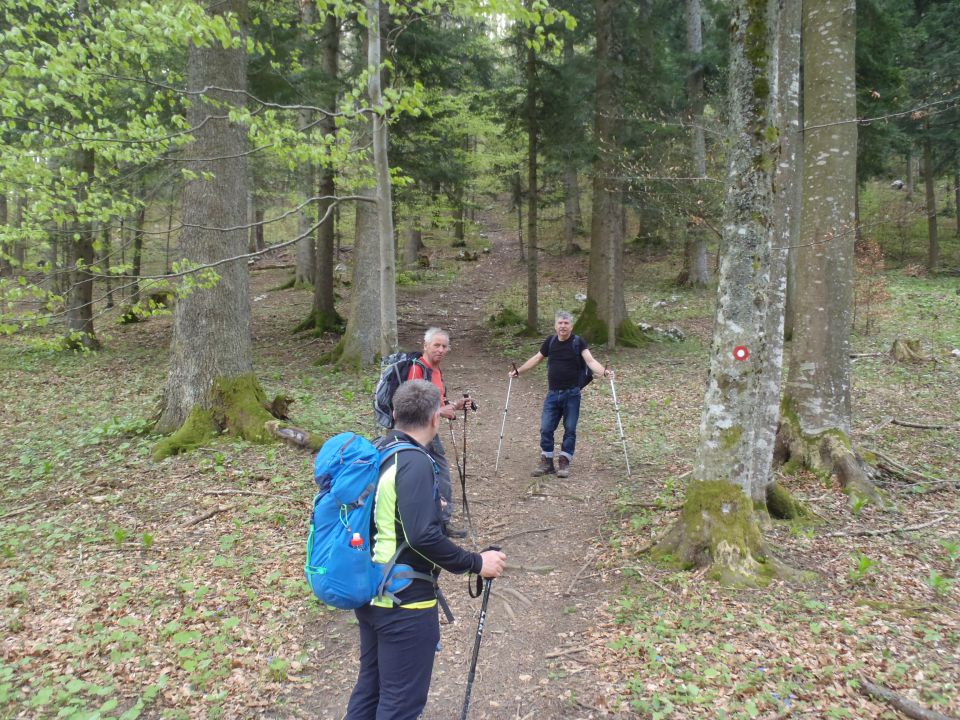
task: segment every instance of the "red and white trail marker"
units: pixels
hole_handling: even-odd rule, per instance
[[[733,356],[735,360],[740,361],[744,361],[748,359],[750,354],[749,349],[745,346],[736,346],[733,350]]]

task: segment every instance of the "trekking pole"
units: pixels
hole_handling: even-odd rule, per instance
[[[471,408],[476,411],[476,403],[471,400],[469,404],[465,402],[463,408],[464,414],[462,470],[461,479],[462,501],[464,512],[467,518],[468,524],[471,530],[473,529],[472,520],[469,508],[466,491],[467,455],[467,420],[468,412]],[[464,392],[462,396],[466,399],[470,398],[469,392]]]
[[[495,468],[495,472],[498,472],[499,461],[504,435],[505,424],[507,417],[507,413],[509,402],[512,385],[513,375],[509,375],[508,388],[504,409],[497,454]],[[514,372],[519,376],[515,363],[512,364]]]
[[[479,651],[484,629],[486,613],[493,579],[488,577],[484,583],[482,601],[477,631],[472,656],[470,668],[468,674],[467,684],[462,711],[460,716],[460,720],[467,720],[469,705],[476,673]],[[492,545],[487,550],[494,550],[499,551],[501,547]],[[478,576],[478,583],[482,579]],[[471,596],[476,597],[472,592]]]
[[[609,377],[612,394],[614,402],[618,426],[621,440],[623,447],[626,465],[627,477],[631,477],[631,473],[625,437],[616,393],[612,373]]]

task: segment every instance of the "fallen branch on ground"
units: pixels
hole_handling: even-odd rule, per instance
[[[204,495],[244,495],[259,496],[287,500],[298,504],[305,502],[290,496],[263,492],[238,490],[211,490],[209,491],[204,491]]]
[[[515,538],[527,534],[543,532],[549,532],[555,529],[554,527],[542,527],[544,528],[539,528],[524,530],[499,537],[495,542],[501,542],[511,538]]]
[[[912,428],[923,429],[934,429],[938,430],[945,429],[960,429],[960,425],[940,424],[926,424],[896,419],[892,419],[890,422],[895,425]]]
[[[545,659],[552,659],[568,655],[584,652],[592,648],[591,644],[577,647],[554,651],[544,655]]]
[[[596,552],[591,552],[586,561],[581,567],[566,590],[563,594],[565,596],[569,596],[572,592],[574,586],[580,578],[583,573],[592,563],[596,555]]]
[[[825,537],[858,536],[878,536],[906,532],[922,529],[938,524],[944,520],[950,514],[943,514],[932,520],[918,525],[877,530],[839,531],[825,534]]]
[[[932,482],[939,483],[945,482],[944,478],[937,478],[904,465],[880,452],[873,449],[867,449],[866,451],[876,456],[890,471],[903,477],[907,477],[911,476],[921,478]]]
[[[196,525],[222,512],[230,511],[236,506],[232,505],[225,506],[221,505],[213,509],[191,519],[181,525],[181,529],[185,529]]]
[[[862,675],[859,681],[861,693],[870,697],[884,701],[900,712],[915,720],[956,720],[956,719],[933,710],[928,709],[915,702],[896,693],[882,686],[874,684]]]
[[[37,507],[40,503],[33,503],[24,507],[6,514],[0,517],[0,521],[4,520],[24,514],[32,510]]]

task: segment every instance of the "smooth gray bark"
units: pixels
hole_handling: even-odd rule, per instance
[[[802,201],[802,176],[803,142],[801,110],[800,69],[802,46],[802,2],[798,0],[780,0],[779,34],[778,95],[779,109],[780,153],[774,182],[775,190],[775,216],[777,224],[777,244],[786,261],[786,293],[784,319],[784,335],[787,340],[793,336],[796,280],[796,247],[800,241]]]
[[[801,430],[809,437],[834,428],[849,436],[851,426],[850,339],[853,305],[854,222],[857,132],[854,64],[855,0],[804,0],[803,41],[804,73],[804,171],[802,234],[797,252],[796,316],[786,394],[798,418]]]
[[[940,255],[936,201],[935,180],[935,169],[933,157],[932,142],[929,136],[929,120],[927,126],[927,134],[923,142],[923,154],[926,215],[927,219],[928,239],[927,269],[930,274],[935,274],[939,271]]]
[[[380,298],[381,284],[379,275],[381,246],[379,230],[379,215],[376,202],[377,194],[373,188],[363,188],[356,193],[371,200],[357,202],[350,314],[344,335],[340,360],[341,364],[365,366],[372,364],[381,351],[381,320],[379,314],[381,306]]]
[[[315,279],[316,265],[316,241],[313,229],[316,222],[316,204],[307,201],[312,198],[316,180],[316,168],[312,162],[306,161],[298,169],[296,181],[299,186],[298,198],[302,206],[297,214],[299,239],[296,245],[296,262],[294,284],[298,287],[312,285]],[[316,8],[314,0],[301,0],[299,4],[300,8],[300,30],[301,42],[308,40],[313,32],[312,27],[316,21]],[[314,117],[313,110],[303,109],[299,113],[300,127],[310,127]],[[315,54],[307,51],[301,58],[306,73],[310,71],[315,62]]]
[[[528,148],[527,153],[528,189],[527,244],[528,248],[527,261],[527,329],[534,333],[538,328],[538,292],[539,278],[538,274],[539,256],[538,209],[539,202],[538,179],[538,146],[539,134],[537,104],[538,95],[535,51],[532,46],[527,48],[526,67],[527,98],[526,103]]]
[[[778,0],[770,0],[762,12],[743,0],[737,3],[733,13],[730,76],[730,116],[732,145],[727,176],[729,185],[724,208],[723,251],[719,273],[718,299],[699,442],[693,473],[695,480],[718,480],[739,485],[746,496],[756,501],[764,499],[763,491],[770,479],[779,405],[783,341],[782,325],[785,279],[783,254],[775,249],[777,225],[773,215],[773,184],[774,162],[778,149],[770,137],[776,117],[776,38]],[[736,348],[745,348],[748,355],[738,360]],[[770,93],[757,93],[765,85]]]
[[[396,265],[392,208],[391,182],[389,173],[387,121],[384,112],[381,83],[381,39],[380,35],[381,7],[379,0],[367,0],[368,33],[367,40],[368,92],[372,113],[373,158],[376,177],[376,193],[380,254],[379,260],[380,278],[380,290],[381,354],[386,355],[396,350],[398,346],[396,291]]]

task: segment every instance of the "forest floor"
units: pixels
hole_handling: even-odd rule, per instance
[[[655,565],[638,551],[675,519],[695,450],[712,319],[713,292],[671,288],[677,270],[668,259],[627,254],[628,302],[634,320],[683,329],[687,339],[595,356],[613,366],[632,473],[627,475],[609,384],[597,380],[586,390],[571,478],[533,480],[545,368],[513,381],[499,470],[495,466],[510,365],[533,355],[542,339],[518,339],[515,327],[494,331],[487,320],[504,306],[525,314],[525,274],[514,235],[491,218],[477,262],[459,262],[455,250],[432,248],[433,268],[408,275],[399,297],[401,346],[414,350],[429,324],[449,329],[453,345],[443,370],[451,397],[469,390],[480,411],[441,429],[460,501],[455,462],[466,457],[467,491],[476,532],[466,546],[503,545],[510,568],[493,586],[471,705],[473,720],[649,718],[897,718],[897,712],[859,691],[861,676],[947,715],[960,716],[960,501],[960,357],[960,303],[955,280],[889,277],[888,298],[871,306],[872,333],[856,337],[855,381],[856,443],[883,468],[877,478],[895,508],[852,507],[836,487],[801,472],[780,480],[816,513],[808,523],[772,523],[764,531],[776,556],[796,567],[816,571],[818,580],[799,586],[776,582],[766,589],[731,591],[695,574]],[[256,446],[225,439],[214,446],[156,464],[148,458],[155,438],[146,434],[165,382],[171,319],[159,317],[133,326],[101,326],[107,349],[89,357],[56,353],[30,334],[0,344],[0,464],[4,478],[0,491],[0,718],[304,718],[339,720],[356,676],[357,640],[353,614],[325,608],[311,597],[301,575],[307,518],[314,490],[309,454],[284,446]],[[369,397],[377,374],[350,375],[314,362],[336,339],[293,336],[289,330],[310,310],[308,290],[274,290],[290,272],[274,267],[252,271],[256,369],[268,392],[293,396],[292,421],[319,432],[373,431]],[[425,720],[459,718],[481,603],[468,597],[465,578],[444,575],[442,585],[458,620],[443,627]],[[541,328],[545,337],[557,307],[575,310],[586,287],[587,256],[564,258],[549,254],[541,261]],[[896,364],[885,353],[898,333],[918,338],[929,362]],[[939,429],[906,427],[901,422],[946,426]]]

